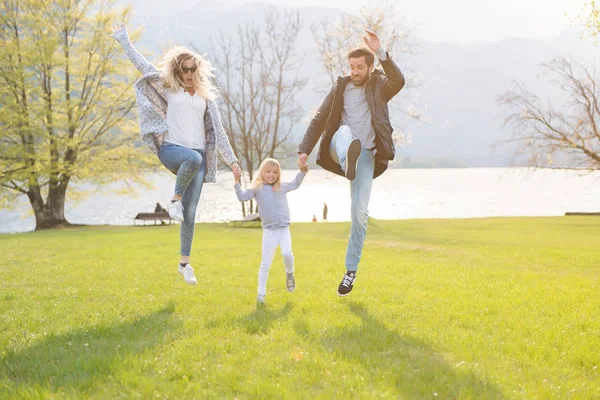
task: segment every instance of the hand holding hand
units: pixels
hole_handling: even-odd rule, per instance
[[[241,182],[241,178],[242,172],[240,167],[238,163],[234,163],[231,167],[234,177],[235,181],[239,183]]]
[[[308,167],[307,161],[308,155],[305,153],[303,153],[299,155],[297,162],[299,168],[301,169],[304,167]]]

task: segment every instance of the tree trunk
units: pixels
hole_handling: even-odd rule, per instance
[[[40,230],[68,226],[72,225],[66,220],[64,213],[64,209],[66,194],[66,187],[59,186],[52,195],[49,194],[47,203],[45,205],[43,198],[39,189],[35,188],[29,190],[28,195],[36,220],[36,224],[35,231]]]

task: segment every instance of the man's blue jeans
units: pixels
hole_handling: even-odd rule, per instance
[[[355,179],[351,181],[350,185],[351,193],[351,232],[346,254],[346,269],[349,271],[356,271],[362,255],[362,251],[367,231],[368,217],[368,208],[372,187],[375,165],[374,155],[372,150],[368,150],[363,148],[359,157]],[[346,154],[351,141],[355,138],[348,126],[342,125],[334,135],[330,147],[330,154],[333,160],[336,161],[345,171]]]

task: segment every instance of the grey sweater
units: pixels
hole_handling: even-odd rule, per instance
[[[301,184],[305,176],[304,172],[299,172],[293,181],[288,183],[282,183],[279,191],[274,191],[272,186],[265,183],[260,189],[252,189],[243,190],[238,182],[235,185],[236,194],[239,201],[246,201],[255,198],[258,206],[259,213],[262,223],[263,229],[275,229],[288,226],[290,225],[290,213],[286,195],[289,192],[298,188]]]

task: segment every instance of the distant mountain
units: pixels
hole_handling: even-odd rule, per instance
[[[495,103],[496,97],[508,89],[512,80],[524,81],[531,90],[551,99],[557,94],[545,77],[540,75],[539,64],[560,55],[572,56],[580,60],[593,62],[600,54],[599,50],[588,41],[580,39],[578,30],[573,29],[551,40],[512,38],[494,42],[476,42],[466,45],[446,43],[421,43],[419,55],[393,55],[401,68],[417,70],[423,77],[421,87],[400,93],[394,101],[407,102],[414,97],[418,97],[418,105],[427,105],[427,113],[433,120],[433,124],[422,124],[396,114],[396,127],[412,132],[412,144],[398,151],[399,167],[411,166],[411,160],[421,160],[415,166],[439,165],[456,166],[505,166],[510,164],[512,150],[504,145],[493,150],[491,146],[512,135],[502,126],[503,114]],[[174,44],[193,45],[201,51],[209,54],[211,38],[217,39],[221,30],[226,35],[233,35],[237,25],[253,20],[259,23],[267,6],[260,4],[248,4],[232,7],[211,1],[194,2],[179,0],[172,0],[170,10],[154,8],[154,1],[134,0],[133,26],[145,28],[138,45],[154,54],[153,61],[157,61],[162,50]],[[306,116],[294,134],[299,138],[305,130],[311,115],[322,100],[323,92],[330,84],[321,67],[310,26],[325,19],[334,20],[343,11],[330,8],[299,8],[305,27],[298,42],[298,52],[306,54],[302,71],[310,80],[304,92],[299,95],[298,100],[306,112]]]
[[[502,125],[503,118],[502,111],[495,103],[496,97],[508,89],[511,81],[516,80],[524,82],[530,90],[544,98],[556,99],[557,93],[539,67],[539,63],[548,62],[560,55],[571,56],[582,61],[592,61],[598,58],[599,50],[587,42],[580,39],[577,30],[566,32],[554,40],[508,39],[492,43],[478,43],[466,45],[426,43],[422,47],[422,53],[410,60],[423,75],[424,86],[419,90],[419,97],[427,103],[429,113],[436,122],[432,125],[419,125],[408,122],[407,127],[414,132],[412,144],[404,150],[406,155],[433,157],[443,157],[456,160],[470,166],[494,166],[507,165],[512,155],[509,148],[501,147],[492,153],[491,146],[501,140],[509,138],[511,134]]]

